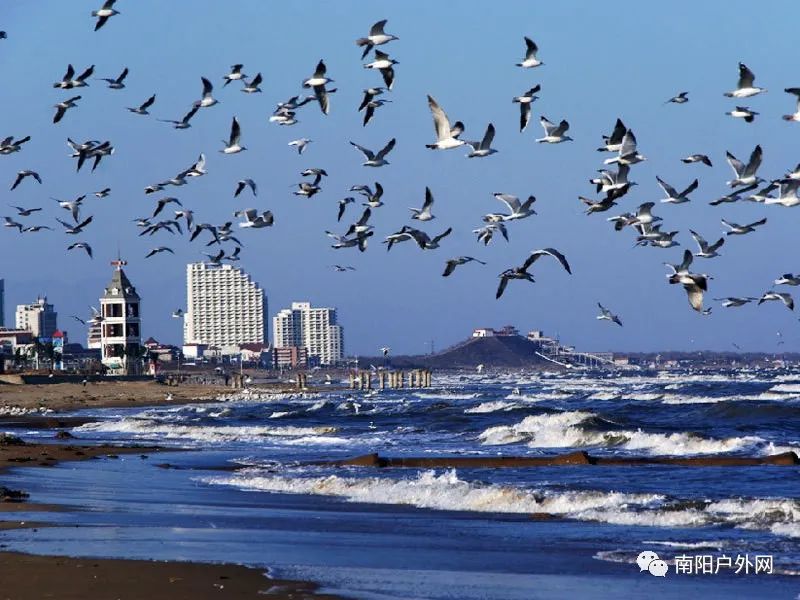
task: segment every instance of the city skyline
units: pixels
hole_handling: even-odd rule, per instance
[[[799,162],[792,147],[797,125],[779,120],[794,104],[780,89],[798,84],[775,57],[786,55],[790,24],[774,17],[791,5],[777,2],[752,18],[747,27],[778,27],[762,44],[744,49],[723,32],[744,24],[735,10],[719,15],[715,7],[679,2],[674,11],[636,5],[616,17],[642,59],[630,63],[607,56],[610,67],[600,68],[592,48],[607,48],[607,39],[593,24],[608,17],[602,6],[530,6],[513,2],[491,8],[475,3],[457,13],[419,3],[381,7],[363,15],[352,2],[317,7],[311,19],[302,7],[285,7],[288,25],[247,19],[257,2],[233,6],[226,22],[200,17],[191,23],[197,33],[178,50],[160,28],[181,20],[181,8],[145,0],[125,11],[126,26],[103,38],[80,30],[80,15],[55,1],[42,3],[53,18],[37,21],[29,4],[9,1],[3,53],[27,59],[10,62],[6,134],[33,136],[22,152],[0,158],[0,176],[10,183],[18,169],[37,168],[44,184],[27,181],[9,195],[9,203],[45,207],[42,217],[29,217],[29,222],[50,224],[67,214],[47,197],[66,199],[111,186],[109,198],[88,198],[84,214],[96,216],[87,236],[96,253],[93,261],[81,251],[64,252],[68,240],[58,231],[23,235],[4,229],[0,246],[23,258],[5,273],[7,306],[23,303],[46,291],[61,313],[83,315],[105,278],[105,263],[122,250],[142,296],[149,299],[144,316],[146,334],[177,344],[183,332],[170,313],[186,304],[182,281],[184,265],[201,257],[205,248],[165,234],[141,239],[130,220],[151,213],[154,205],[143,186],[172,175],[206,152],[210,174],[173,193],[210,223],[232,220],[233,210],[251,207],[275,212],[274,228],[236,231],[243,241],[242,266],[264,285],[274,306],[287,306],[298,298],[337,308],[348,330],[348,353],[371,354],[383,345],[408,354],[427,352],[431,338],[440,349],[467,336],[473,327],[512,325],[550,330],[579,347],[595,350],[731,349],[734,342],[746,350],[775,350],[779,337],[788,351],[799,349],[796,316],[777,303],[726,310],[709,298],[764,293],[778,275],[797,269],[784,249],[791,248],[795,234],[788,209],[745,204],[708,207],[706,202],[724,193],[730,174],[724,151],[745,159],[757,143],[764,144],[764,175],[775,176]],[[710,241],[722,233],[720,217],[746,223],[766,214],[771,222],[751,237],[727,240],[721,258],[694,264],[714,275],[708,297],[714,313],[706,318],[692,312],[679,285],[668,287],[662,262],[680,262],[680,250],[633,249],[630,236],[616,234],[600,215],[585,216],[577,195],[592,195],[588,181],[604,157],[594,151],[619,116],[634,130],[647,160],[633,170],[638,185],[620,207],[620,212],[660,197],[656,174],[682,188],[697,175],[702,183],[688,206],[657,205],[656,210],[679,229],[681,244],[694,248],[687,229],[694,226]],[[381,83],[378,75],[362,68],[352,40],[381,17],[400,38],[390,49],[399,62],[391,100],[365,128],[356,109],[364,87]],[[336,204],[353,185],[378,181],[385,187],[385,204],[374,216],[378,231],[366,252],[331,250],[324,229],[344,230],[360,211],[351,209],[337,227]],[[432,93],[452,117],[465,121],[469,138],[479,137],[490,120],[497,128],[498,155],[477,161],[464,159],[462,150],[432,153],[424,148],[434,134],[424,96]],[[338,87],[327,118],[312,106],[299,114],[300,124],[288,128],[266,123],[274,104],[300,91],[299,83],[323,56]],[[513,226],[509,245],[500,239],[483,249],[471,234],[481,215],[498,209],[493,191],[536,196],[537,215]],[[407,207],[421,205],[426,185],[433,191],[437,219],[423,229],[433,235],[453,224],[454,231],[437,251],[423,252],[403,244],[387,253],[379,240],[408,221]],[[65,96],[50,88],[68,62],[81,69],[96,62],[96,77],[116,76],[124,65],[131,68],[126,90],[112,91],[93,78],[78,107],[53,126],[51,106]],[[513,285],[499,302],[493,298],[499,271],[520,262],[534,247],[557,246],[571,261],[573,278],[542,265],[535,285]],[[735,84],[738,60],[746,61],[769,92],[749,101],[761,115],[750,125],[724,115],[733,105],[721,95]],[[437,23],[446,18],[464,36],[490,29],[504,32],[489,49],[464,43],[456,52],[431,53],[428,45],[407,43],[403,38],[435,40]],[[65,137],[111,139],[118,150],[92,173],[74,173]],[[190,130],[177,132],[154,118],[177,118],[199,94],[201,75],[212,79],[220,105],[204,110]],[[534,144],[540,116],[569,119],[574,142],[553,147]],[[328,170],[323,192],[309,201],[291,196],[290,187],[307,166]],[[222,75],[240,61],[249,73],[264,72],[263,94],[240,94],[236,84],[222,88]],[[387,167],[366,170],[348,140],[376,149],[395,134],[398,140]],[[518,133],[519,110],[510,100],[538,82],[543,86],[527,132]],[[241,123],[248,151],[232,157],[217,153],[235,115]],[[545,65],[531,73],[513,67],[524,52],[524,35],[536,38]],[[461,266],[451,277],[441,278],[445,259],[472,254],[490,264]],[[232,197],[237,180],[252,176],[259,184],[259,196]],[[544,23],[568,23],[585,42],[579,49]],[[621,316],[624,328],[595,321],[597,301]],[[682,165],[678,158],[692,152],[708,153],[715,166]],[[154,93],[158,96],[149,118],[125,112]],[[279,51],[302,31],[315,43],[300,45],[283,58]],[[203,44],[210,35],[237,41],[222,53]],[[64,54],[36,52],[42,38],[69,48]],[[315,139],[301,156],[286,143],[303,136]],[[664,101],[683,89],[691,91],[687,105],[664,105]],[[166,242],[177,252],[143,259],[152,247]],[[141,47],[143,29],[162,39],[158,45]],[[348,26],[331,31],[326,25],[348,15]],[[356,272],[337,273],[333,264],[354,265]],[[171,77],[159,77],[166,56]],[[20,25],[36,21],[35,36]],[[632,274],[621,286],[619,273]],[[73,22],[77,33],[67,40]]]

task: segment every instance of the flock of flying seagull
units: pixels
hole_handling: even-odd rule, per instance
[[[184,226],[192,241],[205,234],[206,247],[217,246],[216,252],[204,254],[212,264],[240,260],[241,245],[230,220],[222,224],[197,223],[193,213],[176,197],[166,196],[157,200],[151,215],[135,220],[141,236],[152,236],[160,232],[183,235]],[[613,155],[605,160],[598,176],[590,179],[600,199],[579,196],[588,216],[608,211],[637,183],[629,179],[633,166],[647,159],[638,149],[634,131],[618,119],[598,151]],[[728,152],[725,156],[734,173],[729,193],[711,202],[712,206],[746,200],[789,207],[800,205],[800,164],[782,177],[766,181],[757,174],[763,156],[761,146],[756,146],[746,164]],[[397,61],[378,48],[400,38],[385,32],[386,19],[373,24],[367,36],[356,40],[363,62],[372,51],[373,59],[362,67],[379,73],[384,85],[366,88],[357,110],[364,113],[364,127],[391,101],[385,97],[394,87]],[[718,250],[727,242],[724,236],[711,244],[698,233],[690,229],[699,251],[685,250],[680,264],[668,264],[667,282],[683,286],[692,309],[707,315],[711,310],[702,306],[710,275],[690,271],[694,258],[711,259],[720,256]],[[451,120],[432,95],[426,97],[434,125],[435,139],[426,148],[440,151],[468,147],[467,158],[485,158],[494,154],[495,126],[489,122],[480,141],[463,140],[464,122]],[[298,110],[314,102],[325,116],[330,114],[333,89],[324,59],[319,61],[312,74],[301,83],[303,91],[278,104],[268,121],[281,126],[296,126]],[[369,220],[383,204],[384,187],[377,181],[373,185],[354,185],[349,190],[362,197],[363,211],[343,234],[326,231],[334,249],[356,248],[364,252],[375,231]],[[680,232],[662,230],[664,219],[653,214],[656,202],[645,202],[634,211],[607,218],[616,231],[634,229],[636,245],[663,248],[680,246],[674,237]],[[479,243],[490,244],[497,233],[508,242],[510,223],[536,215],[534,195],[523,201],[507,193],[493,194],[508,210],[484,215],[480,226],[473,230]],[[530,269],[543,257],[556,260],[567,273],[573,273],[565,255],[551,247],[533,250],[519,265],[500,272],[496,298],[501,298],[511,280],[535,281]],[[450,226],[435,236],[407,224],[384,238],[387,251],[400,242],[411,241],[422,250],[437,250],[452,231]],[[94,172],[102,160],[115,152],[111,141],[89,140],[81,142],[66,138],[79,172],[88,160]],[[178,130],[189,129],[199,113],[218,104],[211,79],[201,76],[202,92],[183,117],[174,120],[158,119]],[[206,174],[206,157],[202,152],[194,163],[173,176],[145,187],[145,195],[161,192],[169,186],[181,187]],[[59,206],[70,213],[72,221],[56,219],[67,235],[80,236],[94,219],[81,215],[86,195],[68,201],[58,200]],[[792,311],[795,304],[790,294],[771,289],[759,296],[716,298],[726,307],[739,307],[752,302],[780,301]],[[223,78],[223,88],[234,82],[241,84],[240,91],[247,94],[261,93],[262,73],[249,78],[242,64],[235,64]],[[247,208],[234,211],[240,229],[259,229],[274,226],[273,212]],[[755,76],[747,66],[740,62],[737,88],[723,95],[740,101],[767,91],[755,85]],[[385,166],[397,140],[393,138],[375,150],[350,140],[350,144],[364,156],[364,167],[379,168]],[[89,87],[95,65],[86,66],[79,75],[71,63],[53,88],[66,91]],[[553,145],[570,141],[568,120],[553,122],[542,115],[539,120],[544,133],[536,142]],[[293,195],[309,198],[321,192],[325,169],[307,168]],[[695,179],[681,191],[657,176],[657,182],[665,194],[660,203],[680,204],[689,202],[700,181]],[[43,209],[14,206],[18,214],[4,217],[5,226],[26,234],[51,229],[45,225],[26,225],[20,221]],[[511,100],[520,106],[519,131],[526,131],[541,85],[536,85]],[[218,152],[228,155],[248,150],[242,143],[242,127],[234,115],[228,137]],[[515,66],[528,70],[543,65],[536,42],[525,36],[525,55]],[[428,187],[421,208],[412,207],[410,219],[422,224],[433,220],[434,195]],[[739,224],[722,220],[727,236],[749,235],[768,222],[765,217],[749,224]],[[114,8],[115,0],[109,0],[93,13],[96,32],[118,13]],[[31,136],[18,138],[11,136],[0,141],[0,156],[21,152]],[[56,103],[53,124],[59,124],[83,97],[75,95]],[[459,265],[487,263],[469,255],[447,259],[442,276],[449,277]],[[258,186],[252,178],[237,180],[233,197],[248,193],[257,198]],[[129,71],[126,67],[115,77],[100,78],[110,90],[124,90]],[[138,105],[124,108],[135,115],[148,116],[157,99],[155,93]],[[21,170],[17,173],[10,190],[15,190],[27,179],[42,183],[41,175],[32,170]],[[759,113],[746,106],[737,106],[726,114],[751,123]],[[800,121],[800,88],[784,89],[797,99],[795,113],[782,116],[786,121]],[[622,319],[598,302],[600,313],[597,318],[622,326]],[[711,167],[713,161],[705,154],[692,154],[681,159],[686,164],[698,163]],[[353,195],[338,201],[337,224],[346,215],[348,205],[358,203]],[[775,285],[800,286],[800,276],[787,273],[776,279]],[[302,137],[288,142],[301,156],[314,140]],[[66,247],[93,256],[93,249],[86,241],[77,241]],[[682,92],[664,102],[679,105],[689,102],[689,92]],[[153,247],[144,258],[175,251],[165,245]],[[155,219],[170,205],[174,205],[171,218]],[[98,198],[106,198],[112,191],[109,187],[93,193]],[[338,273],[355,269],[348,265],[333,265]]]

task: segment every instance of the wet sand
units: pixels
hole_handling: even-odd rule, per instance
[[[315,594],[316,585],[309,582],[268,579],[262,569],[233,565],[38,556],[0,551],[0,600],[107,600],[185,600],[256,598],[335,600],[333,596]],[[67,509],[54,505],[29,503],[25,491],[3,487],[2,474],[6,469],[20,466],[50,467],[62,461],[91,460],[113,460],[124,454],[139,454],[143,460],[162,450],[155,447],[123,447],[108,445],[82,445],[73,443],[67,435],[60,435],[60,443],[25,443],[13,436],[0,433],[0,548],[4,548],[1,531],[12,529],[29,529],[34,536],[37,529],[55,525],[14,519],[15,513],[52,512]],[[0,394],[0,404],[37,408],[43,393],[45,405],[56,410],[67,410],[85,406],[124,406],[166,403],[152,392],[164,388],[156,383],[130,383],[88,385],[86,395],[75,391],[75,384],[56,384],[49,386],[1,386],[3,393],[12,388],[12,394]],[[28,415],[0,418],[0,431],[24,427],[54,430],[54,442],[59,429],[81,424],[76,420],[48,416]],[[217,391],[206,386],[187,386],[183,388],[170,388],[176,404],[200,400],[213,401]],[[110,386],[114,391],[110,397],[103,397]],[[62,396],[65,385],[67,396]]]

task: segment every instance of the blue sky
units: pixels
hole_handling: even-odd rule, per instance
[[[143,297],[144,334],[179,343],[182,325],[169,314],[185,304],[185,263],[203,258],[204,246],[163,233],[144,240],[130,220],[150,214],[158,197],[176,195],[201,223],[230,221],[234,210],[249,207],[274,211],[276,223],[272,229],[241,232],[243,267],[267,290],[271,315],[298,299],[338,308],[348,353],[368,354],[387,344],[397,353],[426,352],[432,339],[440,349],[467,336],[473,327],[512,325],[546,330],[581,348],[597,350],[730,349],[733,342],[747,349],[775,350],[779,330],[789,349],[800,350],[797,317],[778,303],[725,310],[710,297],[763,294],[779,274],[800,270],[796,238],[798,210],[744,203],[711,207],[706,203],[724,193],[731,172],[723,157],[727,149],[745,161],[757,142],[765,148],[761,176],[777,177],[800,161],[800,124],[782,122],[779,116],[794,111],[794,100],[781,89],[800,84],[792,75],[796,54],[791,2],[772,2],[755,11],[746,2],[710,3],[626,4],[623,8],[587,2],[461,2],[456,8],[446,2],[330,2],[194,1],[118,0],[119,14],[96,34],[89,13],[102,2],[5,0],[0,25],[9,38],[0,42],[0,69],[5,83],[0,135],[33,136],[22,152],[0,158],[0,185],[9,185],[20,168],[40,171],[45,185],[25,181],[3,203],[46,208],[26,221],[59,227],[53,218],[69,216],[48,197],[70,198],[111,186],[110,198],[88,198],[83,212],[96,218],[83,237],[95,247],[95,261],[65,248],[73,239],[59,231],[20,235],[0,229],[1,276],[6,278],[7,320],[15,306],[46,292],[74,340],[86,338],[69,314],[85,315],[105,286],[118,245],[129,264],[127,272]],[[662,198],[656,174],[681,189],[698,176],[701,183],[690,204],[656,207],[682,245],[693,248],[689,227],[714,240],[723,230],[720,217],[743,224],[767,215],[769,224],[752,235],[727,240],[718,259],[697,261],[694,269],[714,275],[706,301],[714,313],[706,318],[691,310],[681,287],[667,285],[663,261],[678,262],[682,249],[633,248],[633,231],[616,233],[604,218]],[[634,167],[631,178],[639,183],[612,213],[586,216],[577,197],[594,191],[587,181],[607,156],[594,151],[619,116],[634,130],[648,161]],[[363,69],[354,40],[381,18],[390,19],[386,30],[401,38],[384,47],[399,62],[392,99],[365,129],[356,110],[364,87],[381,84],[379,74]],[[337,226],[336,205],[352,185],[379,180],[385,188],[385,206],[373,212],[376,233],[366,253],[331,249],[323,230],[343,231],[358,212],[352,208]],[[496,125],[496,156],[467,160],[463,149],[432,153],[433,127],[424,97],[430,92],[452,117],[467,123],[466,139],[479,139],[489,121]],[[314,104],[301,109],[294,128],[267,123],[275,103],[295,94],[321,57],[338,88],[326,118]],[[536,195],[538,216],[510,225],[511,244],[500,239],[484,249],[471,234],[483,214],[503,208],[490,194]],[[436,220],[420,226],[433,235],[452,225],[455,232],[434,252],[403,243],[388,253],[379,240],[409,222],[407,207],[421,205],[426,185],[434,191]],[[70,62],[79,70],[96,63],[95,77],[115,77],[125,65],[131,69],[126,90],[112,91],[98,80],[78,91],[84,99],[55,126],[52,105],[73,93],[52,88]],[[512,282],[501,301],[494,300],[498,272],[521,263],[532,249],[558,247],[573,265],[572,277],[546,261],[535,264],[536,284]],[[95,171],[76,173],[65,140],[111,139],[117,151]],[[220,105],[199,111],[190,130],[176,131],[155,118],[180,118],[200,95],[200,76],[212,79]],[[142,188],[187,168],[204,151],[209,175],[146,197]],[[739,60],[749,65],[768,93],[740,102],[722,96],[735,85]],[[535,144],[542,113],[552,120],[569,119],[574,142],[554,146]],[[308,201],[291,195],[291,187],[308,166],[327,169],[323,192]],[[238,61],[249,75],[264,74],[263,94],[243,95],[236,83],[222,89],[222,76]],[[398,138],[387,167],[367,170],[349,140],[377,149],[392,137]],[[518,108],[510,100],[536,83],[543,85],[528,131],[518,133]],[[219,154],[234,114],[241,121],[246,152],[231,157]],[[523,56],[525,34],[537,41],[544,66],[529,71],[513,66]],[[440,277],[446,258],[468,254],[490,263],[461,266],[449,279]],[[723,114],[741,102],[762,114],[750,125]],[[623,329],[595,320],[598,300],[622,317]],[[232,198],[237,179],[255,178],[260,196]],[[715,167],[681,164],[679,158],[695,151],[710,155]],[[132,115],[123,108],[137,105],[156,92],[150,118]],[[301,136],[315,140],[301,157],[285,144]],[[168,244],[176,253],[143,260],[150,247]],[[662,102],[684,89],[692,101],[679,107]],[[357,272],[335,273],[330,264],[353,264]],[[744,31],[755,35],[757,43],[741,41]]]

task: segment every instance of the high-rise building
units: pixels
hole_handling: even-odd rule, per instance
[[[294,302],[289,309],[282,310],[273,319],[273,335],[275,348],[301,347],[306,349],[309,358],[315,358],[323,365],[335,365],[343,359],[343,328],[337,324],[337,314],[335,308],[312,308],[309,302]]]
[[[16,306],[15,321],[16,329],[30,331],[35,338],[51,338],[57,327],[57,315],[52,304],[47,303],[47,297],[38,297],[35,303],[24,305],[20,305]]]
[[[0,278],[0,327],[5,327],[5,322],[4,318],[5,312],[5,307],[4,284],[4,279]]]
[[[140,297],[122,269],[128,263],[119,259],[111,262],[115,268],[110,282],[106,287],[100,300],[102,320],[101,335],[101,359],[110,374],[120,375],[135,374],[139,372],[142,362],[142,357]]]
[[[267,343],[267,297],[262,288],[241,269],[230,265],[215,265],[201,262],[187,264],[187,305],[184,317],[184,344],[215,346],[224,354],[238,354],[240,344]]]

